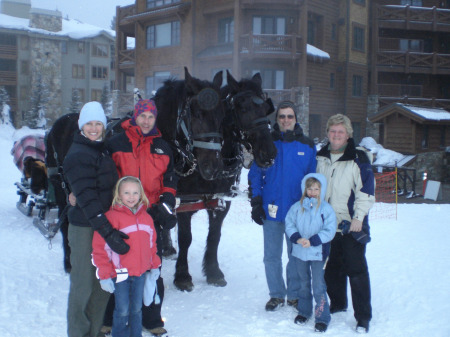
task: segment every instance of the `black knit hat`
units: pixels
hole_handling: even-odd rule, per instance
[[[276,119],[278,118],[278,114],[280,109],[289,108],[290,108],[293,110],[295,118],[296,123],[297,121],[297,113],[295,105],[292,101],[283,101],[279,103],[277,107],[275,118]]]

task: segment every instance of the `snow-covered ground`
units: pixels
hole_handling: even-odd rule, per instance
[[[303,327],[292,323],[297,313],[289,306],[275,312],[266,312],[263,307],[269,298],[264,274],[262,232],[261,227],[251,221],[249,202],[243,198],[233,200],[229,215],[224,221],[219,252],[220,264],[228,282],[225,288],[216,288],[208,285],[201,273],[201,263],[207,232],[207,218],[205,212],[199,212],[193,220],[193,241],[189,255],[190,269],[196,288],[190,293],[182,293],[173,287],[174,260],[164,260],[162,273],[165,280],[166,290],[163,312],[170,337],[318,336],[313,330],[313,320]],[[398,220],[373,220],[371,224],[373,238],[367,249],[372,287],[373,318],[369,336],[417,336],[450,337],[449,313],[450,309],[450,205],[400,204],[398,208]],[[16,131],[4,126],[0,126],[0,206],[0,337],[61,337],[66,335],[66,313],[69,278],[63,271],[61,240],[59,232],[51,242],[47,241],[32,224],[32,220],[19,212],[15,206],[18,199],[14,182],[19,181],[21,174],[14,164],[10,152],[13,142],[31,131],[27,129]],[[355,322],[351,308],[347,313],[334,314],[326,335],[341,337],[354,335]],[[246,170],[242,178],[242,189],[246,188]]]

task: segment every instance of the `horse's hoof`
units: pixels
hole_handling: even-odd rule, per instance
[[[223,278],[209,278],[208,280],[207,278],[207,283],[214,286],[219,287],[225,287],[227,285],[227,281]]]
[[[190,292],[193,290],[194,286],[194,284],[190,281],[180,281],[174,280],[173,282],[176,288],[181,291],[185,291]]]

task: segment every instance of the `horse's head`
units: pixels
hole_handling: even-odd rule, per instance
[[[216,178],[223,168],[223,163],[221,153],[223,138],[221,128],[222,121],[224,117],[224,111],[220,96],[220,88],[223,80],[221,71],[214,76],[213,82],[205,81],[200,80],[191,76],[185,67],[186,108],[181,112],[185,114],[184,118],[190,123],[190,130],[192,141],[193,153],[197,163],[197,167],[203,179],[208,180],[212,180]]]
[[[270,98],[266,98],[262,90],[262,80],[259,73],[255,74],[251,79],[243,79],[238,83],[228,71],[227,71],[227,80],[228,84],[223,93],[226,97],[227,112],[232,113],[236,127],[237,127],[241,143],[245,146],[247,150],[253,154],[256,164],[261,167],[268,167],[272,165],[276,156],[277,152],[270,133],[270,124],[267,116],[274,111],[274,107]]]

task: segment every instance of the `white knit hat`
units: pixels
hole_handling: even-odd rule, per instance
[[[99,121],[103,124],[105,131],[107,123],[105,114],[103,109],[100,103],[95,101],[93,101],[85,104],[81,109],[78,122],[79,127],[80,131],[84,125],[89,122],[94,121]]]

